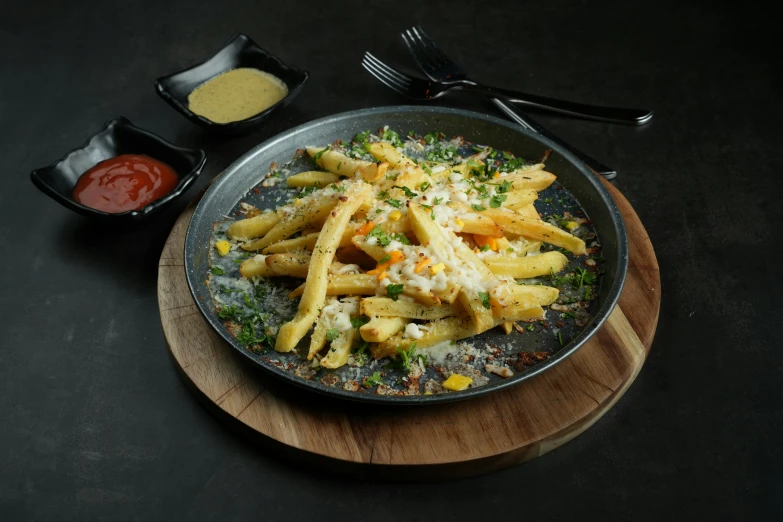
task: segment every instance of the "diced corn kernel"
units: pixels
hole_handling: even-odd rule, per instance
[[[397,210],[395,210],[389,213],[388,219],[392,221],[396,221],[400,219],[402,217],[402,213]]]
[[[467,389],[472,382],[471,378],[457,374],[453,374],[441,384],[446,389],[453,391],[461,391]]]
[[[294,205],[297,206],[301,206],[302,204],[302,199],[298,198],[297,197],[294,201]]]
[[[457,218],[455,218],[454,221],[455,225],[459,226],[460,227],[464,227],[465,223],[461,219]]]
[[[215,247],[220,255],[223,256],[227,255],[230,251],[231,245],[228,241],[222,240],[215,242]]]
[[[430,391],[428,390],[424,392],[424,395],[432,395],[434,394]]]
[[[579,227],[579,223],[575,221],[568,221],[565,228],[569,230],[570,231],[575,229]]]
[[[445,267],[444,263],[440,262],[430,267],[430,271],[432,275],[436,275],[439,272],[445,269]]]

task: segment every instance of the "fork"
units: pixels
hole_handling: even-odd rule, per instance
[[[369,52],[365,52],[362,64],[366,70],[382,83],[393,90],[407,97],[418,100],[425,100],[433,98],[427,95],[427,85],[434,83],[418,78],[411,77],[385,64]],[[576,156],[592,171],[608,180],[615,178],[618,175],[616,171],[566,143],[548,131],[529,116],[523,116],[504,101],[499,99],[492,99],[494,103],[508,116],[522,127],[546,137],[560,145]]]
[[[467,78],[467,72],[438,48],[434,42],[424,31],[421,27],[414,27],[401,33],[403,40],[416,61],[427,76],[434,81],[445,79],[459,80]],[[493,97],[492,102],[511,119],[525,128],[549,138],[562,146],[581,160],[592,171],[603,176],[606,180],[614,179],[617,175],[616,171],[570,145],[548,131],[536,121],[527,115],[522,114],[509,104],[510,100]]]
[[[467,73],[436,46],[419,25],[400,33],[408,48],[421,67],[430,67],[443,73],[431,78],[436,84],[429,86],[433,99],[446,94],[449,90],[456,89],[479,92],[489,97],[508,99],[511,103],[589,119],[637,125],[642,125],[650,121],[654,112],[647,110],[596,106],[561,100],[505,89],[487,86],[467,78]]]

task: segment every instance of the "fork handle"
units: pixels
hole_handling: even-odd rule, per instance
[[[597,160],[573,147],[553,134],[527,115],[524,115],[517,111],[508,103],[511,100],[503,100],[496,98],[492,98],[493,103],[510,118],[523,127],[548,138],[554,142],[560,145],[581,160],[594,174],[602,176],[608,180],[614,179],[618,175],[615,170],[603,164]]]
[[[491,87],[469,80],[459,80],[454,82],[461,86],[464,90],[478,92],[493,98],[503,98],[512,103],[573,116],[608,122],[636,125],[644,125],[652,119],[653,111],[648,110],[597,106],[561,100],[499,88]]]

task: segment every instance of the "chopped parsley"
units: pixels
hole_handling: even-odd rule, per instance
[[[404,350],[398,346],[396,349],[398,355],[392,362],[392,366],[409,372],[411,368],[410,364],[420,358],[422,366],[423,367],[427,365],[427,360],[425,355],[416,353],[416,344],[414,341],[408,350]]]
[[[379,372],[374,372],[371,376],[364,378],[363,386],[367,388],[379,385],[384,384],[381,377],[381,373]]]
[[[475,145],[473,145],[472,148],[473,151],[478,152],[482,152],[485,150],[484,147],[479,146]]]
[[[423,192],[427,190],[431,185],[430,182],[424,181],[426,182],[422,182],[419,186],[419,190]]]
[[[316,153],[313,157],[314,164],[315,163],[320,159],[323,154],[332,149],[328,146]]]
[[[386,174],[385,179],[390,180],[396,180],[398,176],[398,175],[390,173],[388,174]]]
[[[508,151],[503,151],[502,154],[503,158],[507,160],[511,160],[514,159],[514,155]]]
[[[527,325],[527,330],[531,332],[535,331],[535,327],[532,323]]]
[[[490,309],[490,297],[488,293],[484,292],[481,292],[478,294],[481,300],[482,304],[486,309]]]
[[[359,144],[364,144],[368,143],[368,139],[371,133],[371,130],[366,130],[364,131],[356,134],[353,139],[352,141]]]
[[[392,241],[396,240],[405,245],[411,245],[410,241],[404,234],[400,233],[387,234],[381,229],[381,225],[376,225],[367,235],[367,237],[376,237],[380,245],[385,247],[389,245]]]
[[[339,337],[339,332],[336,328],[332,328],[327,331],[326,336],[326,341],[331,342],[335,340]]]
[[[491,198],[490,203],[490,207],[494,208],[498,208],[501,207],[502,203],[507,199],[507,195],[496,195]]]
[[[389,261],[390,261],[391,258],[389,254],[386,255],[378,261],[379,264],[383,264]]]
[[[560,345],[563,346],[564,342],[563,343],[562,332],[558,331],[557,337]]]
[[[400,201],[396,199],[392,199],[390,198],[385,200],[386,203],[394,207],[399,209],[402,205]]]
[[[486,252],[490,250],[490,248],[489,244],[484,244],[480,249],[481,252]]]
[[[221,308],[218,312],[218,317],[223,320],[230,320],[234,321],[240,319],[242,315],[241,310],[237,307],[233,305],[221,307]]]
[[[299,192],[299,196],[301,197],[305,197],[313,193],[318,188],[315,184],[309,187],[303,187]]]
[[[213,266],[211,269],[211,273],[215,275],[223,275],[226,273],[225,272],[222,268],[217,266]]]
[[[591,285],[595,283],[596,279],[596,274],[588,271],[578,266],[575,270],[574,279],[572,283],[574,287],[579,288],[585,285]]]
[[[366,363],[367,359],[367,351],[369,347],[369,343],[367,341],[361,340],[361,342],[357,348],[354,352],[354,360],[358,366],[362,366]]]
[[[345,192],[346,188],[343,186],[332,183],[332,184],[328,186],[338,193]]]
[[[382,200],[388,197],[388,191],[384,190],[379,192],[377,198]]]
[[[527,163],[524,159],[520,158],[514,158],[512,155],[511,158],[506,157],[506,153],[504,153],[504,157],[507,161],[500,166],[498,170],[502,172],[510,172],[515,170],[520,169],[525,167]]]
[[[350,319],[351,325],[355,328],[359,328],[370,321],[370,319],[366,316],[363,315],[361,316],[354,317]]]
[[[480,206],[482,205],[472,204],[471,207],[473,210],[478,211],[482,211],[486,210],[486,207]]]
[[[509,180],[504,180],[496,189],[498,193],[502,194],[507,192],[511,190],[512,186],[512,182],[508,181]]]
[[[415,192],[414,192],[407,187],[405,186],[399,186],[395,187],[398,188],[402,190],[406,196],[406,197],[411,198],[417,197],[419,195]]]
[[[437,141],[441,140],[445,138],[445,134],[441,132],[437,131],[436,132],[428,133],[424,136],[425,143],[429,145],[433,144]]]
[[[434,201],[434,205],[438,205],[443,202],[443,198],[435,198]]]
[[[393,301],[397,301],[400,294],[404,292],[404,288],[405,288],[404,284],[390,284],[386,286],[387,294]]]
[[[382,140],[387,141],[395,147],[402,147],[403,145],[397,132],[387,128],[383,132],[381,136]]]

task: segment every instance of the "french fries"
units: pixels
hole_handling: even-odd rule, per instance
[[[265,261],[265,256],[261,255],[257,255],[242,262],[239,269],[241,275],[246,278],[259,277],[267,277],[272,275],[272,273],[269,269]]]
[[[266,212],[251,218],[240,220],[230,225],[227,230],[226,234],[230,239],[248,240],[261,237],[274,227],[280,220],[280,216],[274,212]]]
[[[326,368],[337,368],[345,364],[348,360],[354,340],[356,336],[356,329],[352,328],[351,329],[340,332],[337,338],[331,342],[331,345],[326,355],[320,360],[320,365]]]
[[[557,273],[564,269],[568,263],[568,258],[561,253],[556,251],[550,251],[536,256],[514,257],[505,255],[489,256],[484,259],[486,266],[491,270],[493,274],[518,278],[530,278],[547,275],[551,273]]]
[[[311,256],[308,254],[280,253],[266,256],[265,263],[272,275],[281,276],[287,276],[299,278],[307,278]]]
[[[510,211],[502,209],[487,209],[483,212],[499,225],[502,230],[528,238],[541,241],[565,248],[576,255],[583,255],[587,252],[584,241],[555,226],[540,220],[531,219]]]
[[[400,168],[406,165],[415,165],[415,162],[403,154],[398,152],[397,148],[388,143],[382,142],[377,142],[369,145],[368,149],[371,154],[381,161],[386,162],[393,168]]]
[[[398,317],[423,320],[433,320],[451,316],[457,315],[457,311],[452,305],[426,305],[399,300],[395,301],[391,299],[382,297],[370,297],[361,300],[360,312],[368,316]]]
[[[272,244],[287,238],[300,230],[307,224],[323,218],[328,215],[338,202],[338,196],[334,194],[323,198],[311,199],[307,202],[295,208],[295,210],[282,218],[261,238],[242,245],[243,250],[252,251],[262,250]]]
[[[372,196],[371,186],[359,181],[347,188],[345,195],[341,197],[326,221],[313,251],[302,296],[296,316],[289,322],[281,326],[276,340],[275,349],[280,352],[290,352],[307,332],[317,317],[326,297],[328,283],[327,276],[329,266],[333,260],[344,231],[352,214],[359,208],[363,199]]]
[[[360,141],[373,160],[356,148],[344,149],[338,142],[328,147],[306,147],[318,169],[292,174],[285,182],[290,188],[313,187],[313,193],[272,210],[230,224],[225,235],[244,250],[259,254],[242,261],[238,272],[245,278],[284,276],[305,279],[288,297],[300,299],[295,317],[278,328],[274,349],[290,353],[313,327],[305,357],[324,368],[338,368],[348,363],[353,348],[361,342],[375,358],[393,357],[415,345],[423,351],[441,342],[470,338],[497,326],[510,336],[517,321],[541,320],[545,307],[553,304],[561,294],[552,286],[514,283],[514,279],[545,277],[565,270],[570,260],[558,250],[539,253],[543,242],[583,255],[587,250],[583,240],[541,219],[534,205],[540,192],[557,179],[540,164],[530,165],[507,173],[489,169],[498,163],[489,147],[461,162],[450,153],[418,156],[414,138],[411,157],[394,145],[371,136]],[[328,295],[340,301],[325,302]]]
[[[314,232],[292,239],[284,240],[268,246],[261,251],[265,254],[284,253],[299,250],[307,250],[311,251],[317,241],[319,234],[318,232]]]
[[[345,295],[374,295],[378,286],[377,278],[373,276],[365,274],[336,274],[327,276],[327,284],[326,295],[330,296]],[[305,285],[304,283],[288,294],[291,299],[303,295]]]
[[[307,171],[301,173],[295,174],[287,178],[286,182],[289,187],[301,188],[314,186],[320,188],[328,186],[329,184],[336,183],[340,180],[339,176],[331,172],[311,171]]]
[[[355,159],[349,157],[328,147],[307,147],[306,150],[309,155],[314,158],[317,165],[331,173],[341,176],[353,177],[356,172],[365,167],[369,167],[372,163],[367,161]]]
[[[368,342],[380,342],[385,341],[405,327],[409,320],[401,317],[373,317],[370,321],[359,328],[360,333],[363,339]]]

